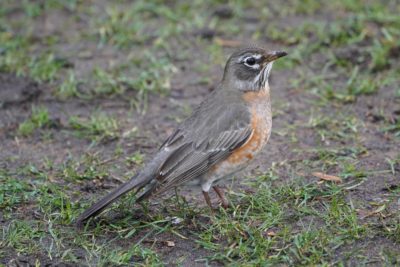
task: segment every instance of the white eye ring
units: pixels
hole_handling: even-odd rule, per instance
[[[260,65],[258,64],[256,64],[256,58],[253,56],[248,56],[250,57],[246,57],[243,61],[243,62],[246,66],[251,68],[254,69],[259,69],[260,67]]]

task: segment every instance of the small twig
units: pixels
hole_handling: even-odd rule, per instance
[[[115,174],[110,174],[110,177],[113,179],[122,183],[123,183],[127,182],[121,178],[114,175]]]
[[[323,180],[336,182],[337,183],[342,183],[342,179],[339,177],[331,175],[326,174],[319,172],[313,172],[312,175]]]
[[[118,159],[118,157],[115,157],[111,158],[104,160],[98,163],[100,164],[97,165],[103,165],[110,162]]]
[[[362,180],[361,182],[351,186],[343,188],[346,190],[351,190],[357,187],[365,182],[365,180]]]

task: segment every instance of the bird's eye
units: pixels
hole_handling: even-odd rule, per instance
[[[250,57],[245,60],[246,65],[252,66],[253,65],[256,63],[256,59],[254,57]]]

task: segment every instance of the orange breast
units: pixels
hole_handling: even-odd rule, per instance
[[[270,116],[269,103],[269,95],[267,90],[259,92],[249,92],[243,95],[243,99],[249,104],[251,111],[251,125],[253,132],[248,141],[241,147],[235,151],[227,158],[227,162],[234,164],[241,164],[246,162],[250,160],[261,150],[268,140],[270,132],[271,124],[268,118]]]
[[[241,147],[233,152],[227,159],[228,162],[232,164],[240,164],[252,159],[266,143],[268,135],[269,135],[268,131],[265,126],[260,124],[264,124],[263,118],[253,112],[252,111],[253,115],[251,124],[253,129],[253,132],[248,141]]]
[[[268,90],[258,92],[248,92],[243,95],[243,100],[248,104],[251,114],[251,126],[253,130],[252,134],[244,145],[232,152],[232,154],[225,160],[211,168],[210,173],[216,178],[222,177],[236,171],[236,170],[241,168],[253,158],[263,147],[267,142],[269,138],[271,127],[271,114]]]

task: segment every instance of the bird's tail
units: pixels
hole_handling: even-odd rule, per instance
[[[76,222],[77,225],[80,226],[89,218],[97,215],[116,200],[128,192],[134,189],[140,190],[144,186],[148,180],[144,177],[140,177],[137,175],[129,181],[123,184],[94,204],[89,208],[82,213],[78,218]]]

